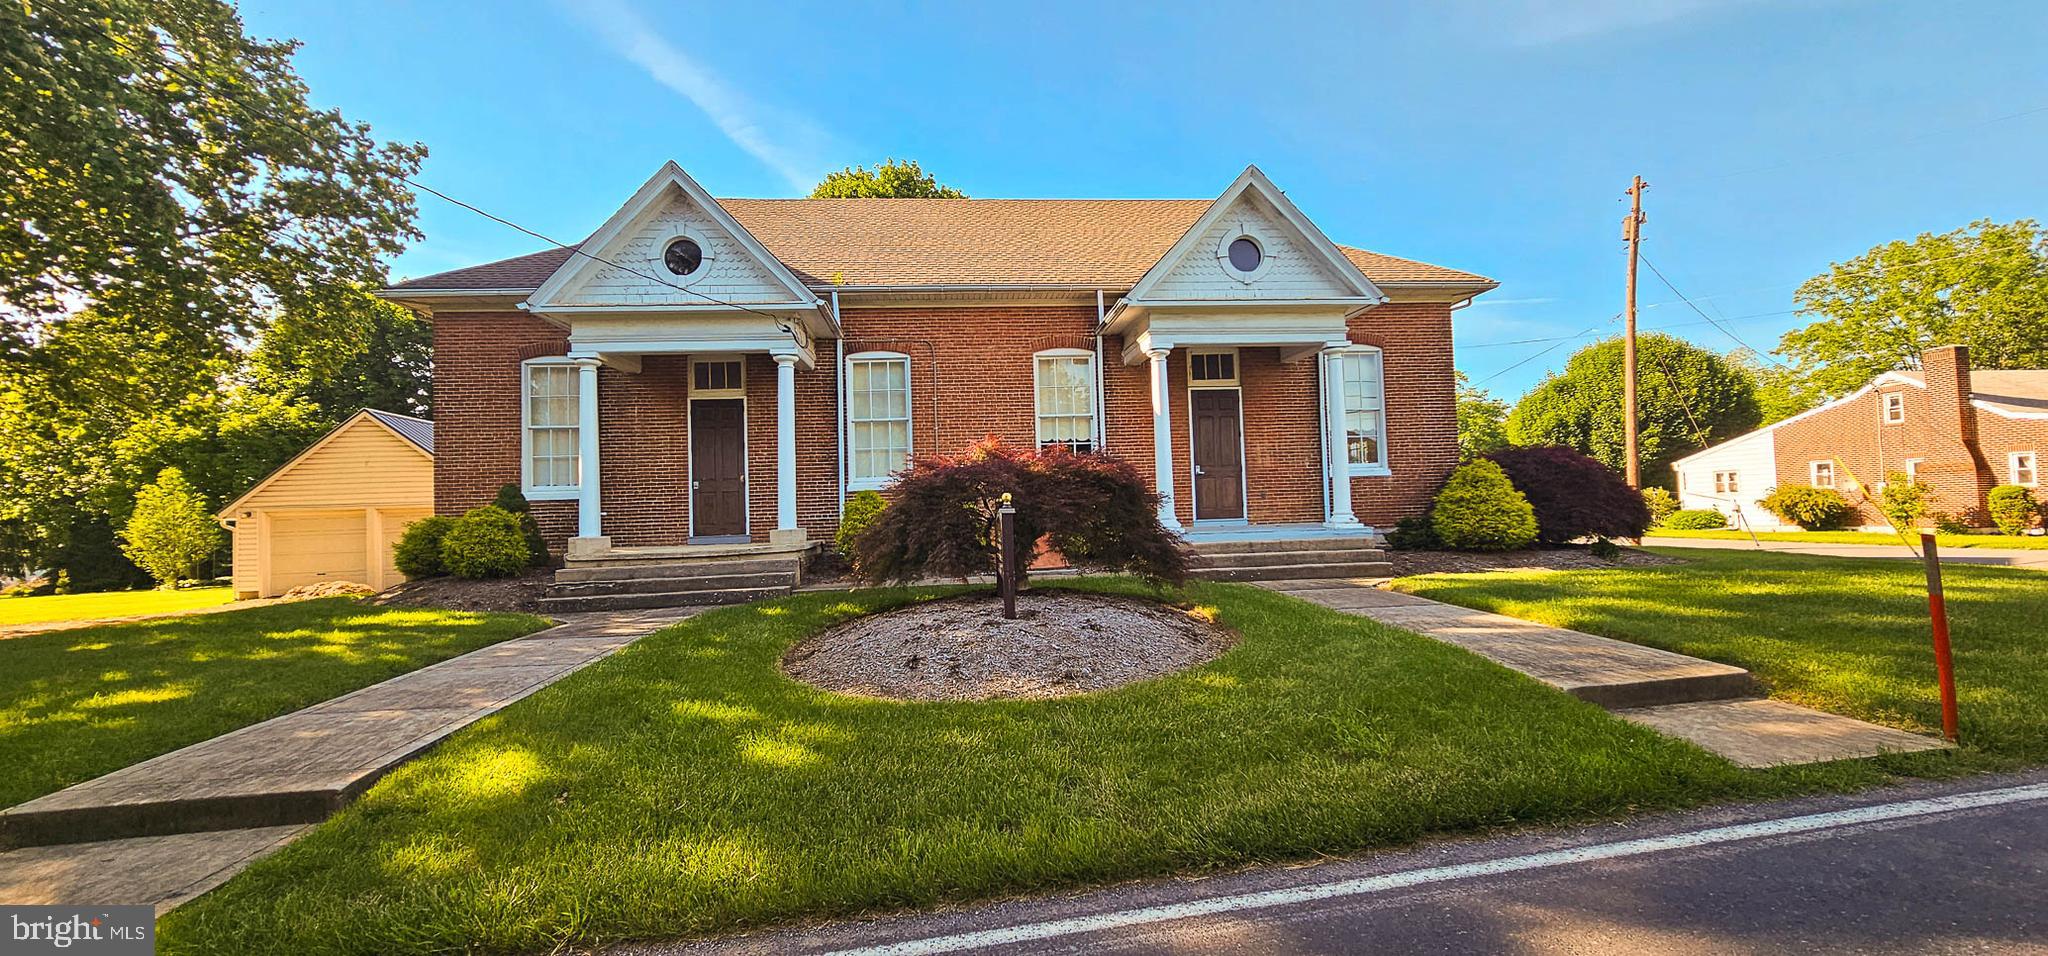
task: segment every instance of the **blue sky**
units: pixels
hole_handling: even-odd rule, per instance
[[[976,197],[1212,197],[1254,161],[1338,242],[1490,274],[1504,284],[1458,316],[1459,366],[1500,396],[1515,397],[1561,363],[1580,342],[1520,342],[1610,328],[1622,298],[1621,193],[1633,173],[1648,179],[1645,255],[1744,341],[1766,349],[1795,324],[1790,293],[1800,280],[1879,242],[1989,219],[2039,217],[2048,194],[2047,18],[2035,2],[1942,4],[1808,0],[1443,0],[1435,3],[1007,4],[900,6],[544,0],[485,4],[252,0],[241,7],[253,33],[304,41],[297,63],[318,101],[372,124],[381,136],[430,146],[421,181],[562,240],[592,230],[664,160],[674,158],[718,196],[795,196],[830,169],[907,156]],[[420,223],[428,238],[394,264],[395,276],[417,275],[535,250],[535,240],[424,195]],[[1721,351],[1736,346],[1644,273],[1642,321]]]

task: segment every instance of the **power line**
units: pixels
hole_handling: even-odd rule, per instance
[[[1619,312],[1604,322],[1589,326],[1580,333],[1563,339],[1474,383],[1474,386],[1483,385],[1556,349],[1568,341],[1583,337],[1601,328],[1605,324],[1622,318]]]
[[[1685,303],[1689,308],[1739,345],[1769,362],[1784,367],[1786,363],[1750,345],[1719,321],[1708,315],[1680,291],[1651,260],[1644,256],[1642,260],[1659,280]]]
[[[1470,343],[1458,345],[1459,350],[1502,347],[1563,341],[1585,337],[1580,336],[1551,336],[1512,340]],[[1796,314],[1802,310],[1793,309],[1768,312],[1752,313],[1725,318],[1721,321],[1732,323],[1750,319]],[[1711,324],[1705,320],[1642,327],[1641,331],[1656,332]]]

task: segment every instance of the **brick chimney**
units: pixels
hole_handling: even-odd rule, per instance
[[[1926,387],[1932,434],[1938,441],[1955,437],[1967,445],[1975,445],[1977,437],[1976,418],[1970,400],[1970,383],[1971,371],[1967,347],[1952,345],[1930,348],[1922,354],[1921,361]]]

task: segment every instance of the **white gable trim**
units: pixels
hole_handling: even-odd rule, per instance
[[[255,485],[216,512],[217,520],[226,520],[247,501],[318,452],[340,436],[367,422],[432,462],[434,455],[371,413],[367,408],[355,413],[258,481]]]
[[[1184,259],[1193,254],[1207,254],[1209,250],[1196,250],[1205,234],[1223,218],[1238,199],[1253,190],[1279,213],[1283,219],[1352,293],[1345,300],[1363,300],[1367,305],[1387,301],[1388,297],[1347,258],[1256,166],[1247,166],[1243,173],[1215,200],[1183,235],[1137,282],[1124,299],[1131,305],[1158,305],[1152,297],[1153,289]]]
[[[563,294],[588,274],[607,265],[592,254],[581,249],[603,250],[657,205],[671,187],[679,189],[763,266],[794,302],[806,308],[822,308],[823,302],[675,162],[668,161],[527,298],[523,308],[539,313],[574,305],[560,301]],[[687,287],[688,280],[678,279],[672,284]],[[684,290],[678,289],[679,295],[702,295]],[[712,297],[703,296],[706,304],[716,304]]]

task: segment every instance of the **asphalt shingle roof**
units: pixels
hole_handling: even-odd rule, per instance
[[[894,287],[941,286],[1063,285],[1129,289],[1210,207],[1211,200],[1093,200],[719,199],[720,205],[807,284]],[[392,287],[400,291],[531,291],[573,254],[558,248],[405,281]],[[1340,245],[1343,253],[1374,282],[1491,282],[1475,274]]]
[[[1998,370],[1972,369],[1971,374],[1971,398],[2011,412],[2030,413],[2048,412],[2048,369]],[[1895,372],[1899,376],[1918,382],[1924,382],[1924,373],[1917,370]]]

